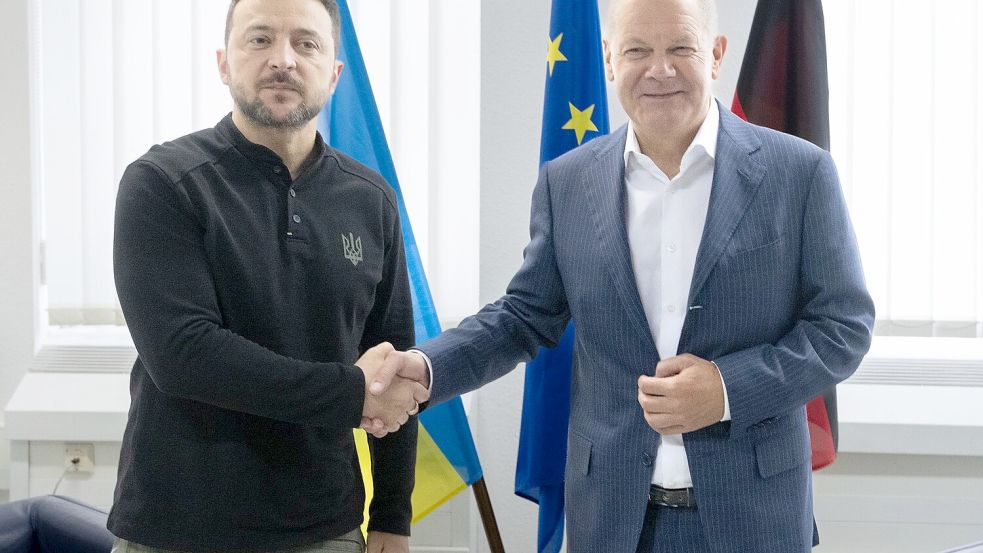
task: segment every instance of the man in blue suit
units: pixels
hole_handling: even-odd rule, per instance
[[[804,404],[851,374],[869,347],[874,316],[836,170],[828,153],[802,140],[743,122],[712,99],[710,87],[726,51],[726,39],[715,34],[715,6],[711,0],[619,0],[612,6],[604,47],[607,77],[614,82],[630,123],[609,136],[598,138],[543,166],[533,197],[529,241],[523,263],[502,298],[413,352],[390,354],[373,391],[382,391],[393,373],[422,381],[431,387],[431,401],[438,402],[479,387],[532,357],[540,345],[554,346],[571,317],[577,327],[566,479],[568,549],[571,553],[644,552],[784,553],[809,551],[817,541],[812,506],[809,438]],[[382,433],[388,429],[363,421],[370,431]]]

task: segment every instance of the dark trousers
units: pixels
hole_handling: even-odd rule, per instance
[[[674,508],[659,506],[650,503],[647,510],[639,543],[637,549],[637,553],[710,553],[711,550],[699,518],[697,507],[687,508]]]

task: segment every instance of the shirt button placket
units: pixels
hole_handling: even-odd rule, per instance
[[[293,199],[297,197],[297,192],[292,186],[288,190],[288,204],[290,212],[294,211],[295,207]],[[303,221],[299,214],[294,213],[291,218],[294,224],[299,224]],[[274,167],[274,172],[278,173],[281,171],[279,166]],[[295,232],[288,232],[288,235],[292,236]]]
[[[287,200],[289,221],[288,219],[288,229],[286,233],[287,237],[292,237],[297,234],[295,226],[302,221],[301,217],[295,213],[295,205],[292,199],[296,197],[296,192],[291,185],[292,183],[288,175],[284,175],[286,168],[280,164],[272,165],[271,171],[280,178],[274,180],[280,183],[288,185],[288,196]]]

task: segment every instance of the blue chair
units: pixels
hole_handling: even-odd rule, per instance
[[[107,513],[84,503],[68,497],[50,495],[32,498],[0,505],[0,553],[110,553],[115,537],[106,529]]]

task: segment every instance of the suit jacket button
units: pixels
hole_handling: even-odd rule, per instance
[[[644,455],[643,453],[643,459],[642,461],[644,466],[651,466],[653,463],[653,458],[649,453],[645,453]]]

